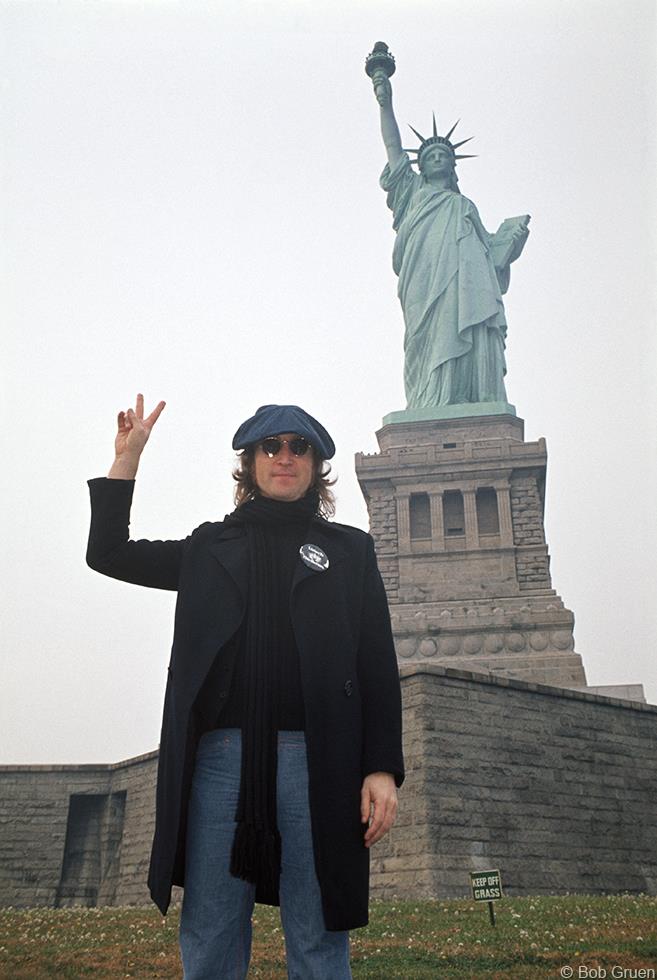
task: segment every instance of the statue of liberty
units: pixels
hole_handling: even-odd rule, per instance
[[[388,159],[380,181],[392,213],[396,238],[393,253],[393,268],[399,279],[398,291],[405,322],[405,356],[404,377],[408,409],[471,403],[507,402],[504,384],[506,322],[502,296],[508,289],[511,263],[520,256],[527,238],[529,215],[505,220],[494,235],[485,230],[475,205],[459,192],[456,173],[457,149],[469,140],[451,143],[456,123],[445,136],[438,135],[434,115],[432,135],[426,138],[413,129],[421,144],[416,150],[404,150],[392,106],[392,90],[389,78],[396,68],[386,45],[379,41],[365,63],[380,107],[382,135]],[[408,153],[415,153],[418,172],[414,172]]]

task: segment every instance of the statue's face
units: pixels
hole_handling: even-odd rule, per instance
[[[428,178],[436,176],[444,177],[450,175],[454,170],[454,164],[452,155],[449,149],[439,144],[435,144],[427,149],[422,155],[420,169],[424,176]]]

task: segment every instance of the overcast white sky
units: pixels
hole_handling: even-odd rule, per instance
[[[116,583],[92,572],[83,564],[88,522],[87,477],[105,474],[112,459],[115,415],[143,389],[148,404],[168,402],[142,463],[132,521],[137,537],[177,537],[231,510],[231,435],[262,402],[298,402],[322,420],[337,441],[338,520],[367,527],[367,514],[352,468],[355,451],[374,451],[382,416],[403,406],[402,321],[391,264],[393,231],[378,178],[384,162],[376,103],[362,65],[375,40],[386,40],[396,57],[395,105],[399,121],[427,131],[434,108],[442,133],[460,116],[459,134],[479,156],[459,165],[460,186],[493,231],[506,216],[531,213],[531,235],[507,294],[509,398],[525,421],[528,440],[546,436],[549,453],[546,520],[554,586],[576,618],[576,644],[591,684],[643,682],[650,701],[657,702],[655,465],[656,31],[654,0],[490,0],[363,2],[63,2],[1,4],[2,35],[3,244],[3,662],[0,692],[0,763],[114,762],[157,747],[175,596]]]

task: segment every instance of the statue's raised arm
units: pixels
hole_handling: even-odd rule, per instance
[[[470,155],[455,152],[469,139],[451,142],[456,124],[444,136],[439,135],[435,117],[429,138],[412,129],[421,144],[414,150],[404,150],[393,111],[390,79],[396,65],[385,43],[378,41],[365,63],[380,107],[382,133],[388,159],[380,181],[392,213],[396,238],[393,254],[393,268],[399,279],[398,292],[406,324],[404,376],[408,409],[433,408],[448,405],[467,404],[471,415],[473,403],[482,405],[481,413],[507,404],[504,382],[506,322],[502,296],[509,286],[510,264],[520,256],[528,234],[529,215],[507,219],[493,235],[485,230],[474,203],[460,193],[456,171],[457,161]],[[408,153],[416,154],[414,170]]]
[[[384,42],[376,42],[373,51],[366,60],[366,70],[372,81],[375,95],[380,108],[381,132],[388,159],[389,166],[393,168],[403,153],[401,138],[398,126],[392,106],[392,88],[389,77],[394,73],[395,63]]]

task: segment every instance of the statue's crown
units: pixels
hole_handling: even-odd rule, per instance
[[[457,154],[456,150],[474,137],[467,138],[457,143],[453,144],[450,140],[452,134],[458,124],[459,120],[452,126],[448,133],[444,136],[438,135],[435,114],[435,112],[433,115],[433,135],[427,138],[423,137],[413,126],[408,125],[421,142],[418,148],[405,149],[405,152],[417,154],[415,163],[419,164],[422,155],[427,148],[433,145],[438,144],[445,146],[450,150],[455,161],[460,159],[471,158],[475,155],[461,154]]]

